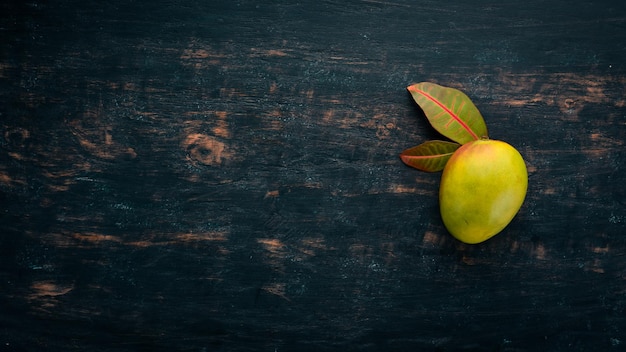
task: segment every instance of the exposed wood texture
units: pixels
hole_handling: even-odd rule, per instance
[[[626,6],[617,1],[333,1],[31,1],[2,2],[0,11],[0,350],[95,351],[159,350],[220,351],[590,351],[626,349]],[[463,245],[448,235],[439,217],[437,196],[440,173],[423,173],[403,165],[398,156],[401,150],[438,137],[406,90],[408,84],[430,81],[463,90],[484,114],[491,138],[505,140],[519,150],[529,164],[529,194],[519,214],[502,233],[481,245]]]

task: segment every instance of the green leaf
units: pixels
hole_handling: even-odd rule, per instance
[[[423,82],[407,87],[416,103],[421,107],[432,126],[440,133],[444,136],[452,140],[461,144],[488,137],[486,124],[480,112],[466,94],[456,89],[442,86],[428,82]]]
[[[460,146],[460,144],[446,141],[435,140],[433,141],[428,141],[415,147],[404,150],[400,155],[401,160],[407,165],[423,171],[434,172],[443,170],[448,160],[452,155]]]

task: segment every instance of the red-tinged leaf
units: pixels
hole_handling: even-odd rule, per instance
[[[435,140],[433,141],[428,141],[415,147],[404,150],[400,155],[401,160],[407,165],[423,171],[434,172],[443,170],[448,160],[452,155],[460,146],[460,144],[452,142]]]
[[[480,112],[466,94],[456,89],[442,86],[428,82],[423,82],[407,87],[416,103],[421,107],[432,126],[440,133],[444,136],[458,143],[463,144],[485,137],[488,137],[486,124]]]

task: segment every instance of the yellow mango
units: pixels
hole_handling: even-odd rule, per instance
[[[506,227],[518,212],[525,198],[528,184],[528,176],[525,163],[519,152],[513,146],[501,141],[485,139],[481,139],[464,144],[456,150],[445,166],[442,176],[439,196],[441,216],[445,226],[453,236],[464,243],[473,244],[482,242],[496,235]]]

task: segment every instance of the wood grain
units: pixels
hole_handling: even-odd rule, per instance
[[[626,86],[625,9],[614,2],[489,2],[335,1],[286,2],[218,1],[113,2],[105,5],[97,1],[11,2],[0,5],[0,204],[0,348],[7,350],[92,351],[159,350],[230,351],[337,350],[522,351],[545,350],[621,350],[626,342],[626,266],[624,160]],[[438,136],[406,91],[408,84],[430,81],[464,90],[482,112],[492,138],[505,140],[519,149],[529,165],[529,194],[519,214],[503,233],[478,246],[460,244],[446,232],[439,217],[437,198],[440,174],[423,173],[404,166],[397,156],[402,150]]]

